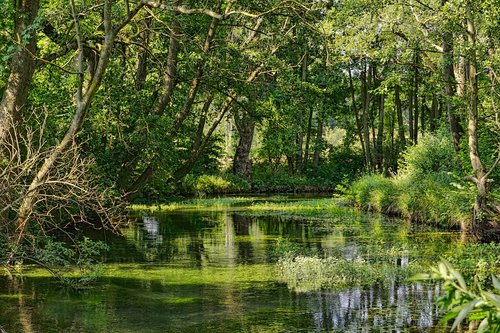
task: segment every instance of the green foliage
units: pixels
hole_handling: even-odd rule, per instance
[[[444,173],[458,171],[456,163],[456,157],[449,139],[443,135],[436,136],[434,135],[426,135],[422,137],[417,145],[410,146],[403,155],[403,158],[401,167],[403,174],[416,177],[437,173]]]
[[[444,324],[454,319],[451,329],[452,332],[465,322],[475,321],[480,322],[476,332],[500,332],[500,282],[497,277],[493,276],[492,279],[493,290],[487,291],[475,286],[479,293],[473,292],[462,275],[447,261],[441,261],[437,267],[432,267],[432,274],[419,274],[412,279],[417,280],[427,280],[431,279],[444,281],[443,286],[445,292],[443,296],[438,299],[437,304],[448,313],[441,320]]]
[[[252,188],[258,192],[264,192],[277,193],[284,192],[305,191],[307,186],[310,185],[306,177],[299,175],[290,175],[284,167],[280,167],[276,169],[263,165],[253,167],[252,182]]]
[[[277,262],[286,257],[296,257],[300,255],[303,256],[314,256],[316,251],[312,249],[307,248],[303,245],[286,238],[281,238],[276,241],[270,254],[268,259],[274,262]]]
[[[444,174],[430,174],[420,177],[413,177],[404,175],[394,180],[394,181],[400,189],[400,195],[397,199],[397,203],[398,211],[405,217],[415,221],[436,223],[444,226],[455,225],[460,222],[465,222],[469,219],[470,211],[473,200],[473,190],[469,189],[462,181],[456,179],[450,175]]]

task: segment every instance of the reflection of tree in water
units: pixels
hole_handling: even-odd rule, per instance
[[[319,330],[350,332],[368,332],[368,327],[381,332],[407,332],[409,328],[413,328],[415,332],[427,331],[426,328],[432,327],[438,317],[437,310],[433,304],[433,300],[439,293],[439,287],[418,285],[410,285],[398,286],[394,283],[389,286],[375,286],[367,290],[357,289],[336,293],[317,293],[316,297],[298,298],[296,306],[303,307],[302,300],[307,303],[307,308],[313,309],[314,326]]]
[[[251,218],[236,214],[234,214],[233,219],[234,231],[236,236],[250,236],[251,225],[257,223]],[[254,257],[253,244],[249,241],[239,241],[237,247],[238,251],[237,256],[237,262],[244,264],[250,264],[254,263]]]
[[[203,240],[195,237],[192,237],[190,242],[188,246],[188,250],[193,266],[198,267],[202,267],[203,265],[203,261],[204,257],[208,262],[208,255],[205,251]]]

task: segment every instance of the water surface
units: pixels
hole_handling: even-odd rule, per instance
[[[318,256],[340,256],[347,259],[360,258],[375,260],[378,252],[390,253],[394,265],[403,266],[415,261],[432,260],[452,248],[457,235],[425,229],[413,230],[402,221],[355,213],[320,219],[310,213],[307,217],[259,212],[258,217],[248,215],[245,206],[252,202],[243,205],[183,210],[166,213],[142,213],[131,227],[124,230],[123,237],[107,236],[111,249],[106,258],[106,275],[95,288],[78,292],[62,288],[48,278],[27,277],[22,280],[9,281],[0,278],[0,323],[7,332],[368,332],[445,332],[443,328],[435,328],[438,314],[433,301],[440,291],[436,285],[400,284],[395,281],[370,287],[302,292],[292,290],[280,279],[276,264],[276,243],[283,240],[296,244]]]

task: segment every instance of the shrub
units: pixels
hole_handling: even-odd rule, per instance
[[[417,145],[410,146],[403,155],[403,160],[400,168],[403,174],[409,175],[417,177],[418,176],[436,173],[457,172],[458,170],[455,160],[456,160],[454,151],[449,139],[444,136],[425,135]]]
[[[405,154],[405,160],[398,176],[391,178],[386,178],[380,175],[367,175],[354,182],[348,192],[351,200],[361,208],[378,212],[399,214],[414,221],[431,222],[446,226],[466,221],[469,217],[474,192],[460,177],[456,176],[457,170],[454,160],[454,152],[447,140],[427,134],[418,145],[409,147]]]
[[[250,184],[242,178],[229,173],[228,174],[216,175],[202,175],[198,177],[195,177],[191,175],[186,176],[182,184],[182,192],[200,195],[214,194],[233,193],[240,193],[250,191]]]
[[[195,185],[195,190],[199,192],[206,193],[223,193],[227,192],[230,187],[231,183],[223,178],[219,176],[207,175],[203,175],[197,178]]]
[[[500,244],[492,242],[493,243],[473,244],[463,244],[457,247],[455,251],[444,256],[446,259],[463,274],[464,278],[468,281],[473,281],[475,286],[476,285],[483,289],[491,287],[491,275],[498,276],[500,277],[500,256],[497,254],[500,253]]]

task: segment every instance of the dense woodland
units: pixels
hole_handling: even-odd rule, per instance
[[[0,221],[2,240],[11,256],[33,235],[44,234],[82,222],[116,222],[123,206],[132,201],[161,201],[171,196],[224,192],[294,191],[327,191],[349,189],[351,182],[364,173],[390,187],[387,178],[414,172],[400,193],[412,190],[428,194],[426,185],[437,193],[430,205],[446,202],[457,203],[467,217],[459,221],[454,214],[444,224],[461,222],[463,230],[496,229],[499,209],[495,195],[500,179],[500,110],[499,70],[500,2],[496,0],[413,0],[265,1],[117,0],[17,0],[0,2],[0,142]],[[397,209],[386,195],[379,207],[370,199],[357,201],[371,209],[408,215],[416,220],[439,220],[410,209]],[[457,194],[457,201],[449,200],[448,195]]]

